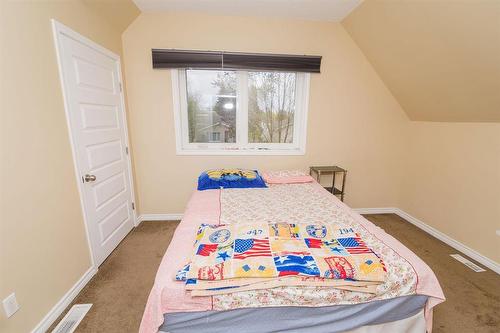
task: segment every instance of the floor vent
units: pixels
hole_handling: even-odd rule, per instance
[[[90,309],[93,304],[76,304],[72,306],[72,307],[57,326],[55,328],[51,333],[70,333],[74,332],[76,328],[85,316]]]
[[[451,254],[450,256],[462,263],[471,269],[476,272],[482,272],[486,271],[486,270],[470,261],[462,256],[458,254]]]

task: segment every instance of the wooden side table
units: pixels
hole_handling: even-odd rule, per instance
[[[337,166],[310,166],[310,173],[311,177],[316,172],[316,179],[320,184],[321,176],[324,175],[329,175],[331,174],[333,178],[331,187],[325,187],[328,191],[332,193],[333,195],[340,196],[341,201],[345,200],[344,199],[345,189],[345,182],[346,178],[347,170]],[[336,175],[338,174],[342,174],[342,181],[340,189],[335,187]]]

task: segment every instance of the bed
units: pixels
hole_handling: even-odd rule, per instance
[[[140,333],[166,332],[170,333],[185,332],[330,332],[372,333],[377,332],[432,332],[432,308],[445,299],[438,281],[431,269],[419,258],[402,244],[344,204],[314,181],[308,182],[283,182],[268,184],[268,188],[217,189],[194,192],[187,206],[185,213],[163,258],[147,303],[140,327]],[[385,282],[377,286],[375,294],[343,290],[329,287],[311,287],[283,286],[274,288],[244,291],[211,296],[193,297],[185,289],[184,284],[174,280],[176,273],[190,258],[197,229],[202,224],[236,224],[242,221],[259,222],[277,220],[298,223],[306,221],[320,221],[324,223],[341,223],[355,227],[363,237],[384,261],[387,272]]]

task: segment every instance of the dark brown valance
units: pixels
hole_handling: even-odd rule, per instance
[[[293,55],[253,53],[234,52],[212,51],[196,51],[184,50],[162,49],[153,49],[152,54],[153,68],[182,68],[205,69],[232,70],[245,70],[278,71],[301,72],[319,73],[322,56]]]

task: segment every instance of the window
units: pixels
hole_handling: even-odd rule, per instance
[[[211,142],[222,142],[220,140],[221,135],[220,134],[222,133],[218,132],[212,132],[211,135]]]
[[[296,155],[305,153],[305,142],[309,80],[309,73],[280,72],[201,70],[180,69],[173,71],[174,102],[176,125],[177,150],[179,154],[230,154],[251,155],[262,154],[275,155],[284,154]]]

